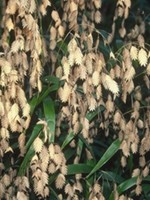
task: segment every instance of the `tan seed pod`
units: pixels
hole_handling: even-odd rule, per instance
[[[148,60],[148,58],[147,53],[145,49],[141,48],[138,53],[138,60],[141,66],[142,66],[146,67]]]
[[[138,58],[138,51],[137,47],[133,46],[131,46],[130,51],[130,55],[132,60],[137,60]]]
[[[73,1],[71,1],[70,6],[70,12],[73,13],[75,11],[77,11],[78,7],[76,3]]]
[[[102,4],[101,0],[94,0],[94,4],[96,8],[97,9],[101,8],[101,4]]]
[[[34,140],[33,145],[34,149],[36,153],[38,153],[42,151],[43,143],[43,141],[38,137]]]
[[[58,12],[54,10],[53,10],[51,14],[52,19],[56,22],[57,21],[60,19],[59,16]]]
[[[60,173],[56,179],[55,184],[57,189],[62,189],[65,184],[65,182],[66,180],[64,175]]]
[[[140,175],[140,170],[141,169],[138,168],[134,169],[132,173],[132,177],[136,177]]]
[[[149,167],[147,166],[143,169],[142,173],[143,177],[144,177],[148,176],[149,172]]]
[[[101,15],[100,11],[97,10],[95,13],[95,17],[94,15],[95,19],[95,21],[98,25],[101,21]]]
[[[62,37],[63,37],[65,33],[65,30],[63,26],[61,24],[58,28],[58,32],[61,38]]]
[[[56,40],[57,32],[56,28],[53,26],[50,28],[50,40]]]
[[[94,71],[93,75],[92,76],[92,82],[94,86],[98,86],[100,81],[100,76],[98,71]]]

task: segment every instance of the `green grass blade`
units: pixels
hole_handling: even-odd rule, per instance
[[[67,175],[72,175],[76,174],[85,173],[87,174],[88,173],[92,170],[93,166],[85,164],[70,164],[72,165],[68,165],[68,170]]]
[[[137,179],[137,177],[133,177],[133,178],[127,180],[121,183],[117,188],[118,193],[121,194],[131,188],[136,185]],[[109,198],[109,200],[114,200],[114,193],[112,192]]]
[[[41,93],[34,96],[29,103],[30,105],[31,111],[31,115],[32,115],[36,107],[48,96],[50,92],[53,92],[58,90],[60,86],[60,82],[58,78],[51,76],[47,76],[45,77],[44,78],[45,82],[52,83],[52,85],[48,86],[47,86],[44,88],[43,89]]]
[[[55,112],[54,103],[52,99],[50,98],[46,98],[43,102],[44,112],[45,118],[48,125],[50,137],[49,138],[49,143],[53,142],[51,143],[53,143],[55,139],[55,122],[56,124],[55,116]]]
[[[67,136],[63,143],[61,147],[62,150],[71,142],[76,135],[72,132],[70,132]]]
[[[30,137],[26,144],[26,149],[28,149],[31,145],[35,139],[38,135],[40,131],[41,131],[43,126],[40,124],[36,124],[34,127],[34,128]]]
[[[95,111],[91,111],[87,113],[86,118],[90,121],[97,115],[99,115],[97,114],[105,110],[105,107],[103,106],[99,106]]]
[[[29,165],[31,159],[34,155],[34,150],[32,146],[30,146],[30,147],[26,154],[25,155],[25,156],[19,168],[18,172],[18,176],[24,176]]]
[[[107,162],[108,162],[119,149],[121,142],[120,143],[119,139],[118,139],[114,141],[107,150],[101,158],[96,165],[89,174],[86,178],[88,178],[94,173],[98,170]]]

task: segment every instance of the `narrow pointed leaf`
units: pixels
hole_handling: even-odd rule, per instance
[[[104,164],[108,162],[119,149],[121,141],[120,143],[119,139],[118,139],[114,141],[107,150],[101,158],[96,165],[89,174],[86,178],[88,178],[94,173],[101,168]]]
[[[90,121],[97,115],[99,115],[97,114],[105,110],[104,106],[99,106],[96,110],[88,112],[86,116],[86,118]]]
[[[74,132],[70,132],[64,141],[61,147],[61,149],[63,149],[72,141],[75,136],[76,135],[72,133]]]
[[[29,103],[30,105],[31,111],[31,115],[32,115],[36,107],[48,96],[50,92],[57,91],[59,89],[60,85],[59,79],[55,77],[50,76],[46,76],[44,79],[45,82],[51,83],[51,85],[47,87],[46,85],[45,89],[44,87],[41,93],[34,96]]]
[[[133,177],[133,178],[127,180],[121,183],[117,188],[118,193],[121,194],[129,189],[133,188],[132,187],[136,185],[137,181],[137,177]],[[109,198],[109,200],[114,200],[114,193],[112,192]]]
[[[45,118],[48,125],[50,137],[48,138],[50,139],[49,142],[54,142],[55,136],[55,114],[54,103],[52,99],[50,98],[48,98],[44,100],[43,103]]]
[[[68,170],[67,175],[70,175],[84,173],[88,173],[92,170],[93,166],[85,164],[71,164],[73,165],[68,165]]]
[[[29,149],[25,155],[25,156],[19,168],[18,172],[18,176],[24,176],[29,165],[30,161],[34,154],[34,150],[32,146],[32,144]]]
[[[43,126],[40,124],[36,124],[33,130],[29,139],[26,144],[26,149],[28,149],[31,145],[42,129]]]

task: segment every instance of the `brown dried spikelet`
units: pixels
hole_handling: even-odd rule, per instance
[[[142,66],[146,67],[148,60],[148,58],[147,53],[145,49],[141,48],[138,53],[138,60],[141,66]]]
[[[146,165],[142,172],[143,177],[147,177],[149,174],[149,167],[147,166]]]
[[[139,165],[142,167],[144,167],[146,163],[145,156],[140,156],[139,159]]]
[[[30,113],[30,105],[27,103],[23,108],[23,112],[22,110],[23,114],[23,117],[27,117]]]
[[[73,187],[68,183],[67,183],[64,190],[65,190],[65,193],[72,197],[74,193],[73,191]]]
[[[101,21],[101,15],[100,11],[97,10],[95,13],[95,17],[94,15],[95,19],[95,21],[98,25]]]
[[[0,115],[1,117],[4,116],[5,113],[4,106],[3,102],[0,101]]]
[[[142,188],[140,184],[138,184],[135,189],[135,192],[138,197],[142,192]]]
[[[56,22],[56,21],[60,20],[60,19],[59,15],[57,11],[53,10],[51,14],[52,19]]]
[[[50,31],[50,40],[56,40],[57,35],[57,31],[55,27],[53,26],[51,26]]]
[[[45,8],[48,8],[46,7],[51,6],[51,4],[50,0],[42,0],[42,2]]]
[[[125,71],[124,78],[127,82],[132,80],[136,72],[135,71],[134,67],[130,67],[126,72]]]
[[[96,194],[100,192],[101,190],[101,186],[97,183],[95,183],[93,187],[93,192]]]
[[[83,55],[80,48],[78,47],[77,47],[74,53],[74,60],[77,65],[81,65],[82,63]]]
[[[22,191],[18,191],[17,194],[17,199],[20,199],[29,200],[29,197]]]
[[[71,92],[72,88],[71,87],[68,83],[65,82],[64,86],[62,87],[58,90],[58,94],[62,102],[67,102],[69,99]]]
[[[14,30],[14,25],[11,18],[8,18],[6,21],[6,27],[10,33],[11,30]]]
[[[19,107],[17,103],[14,103],[11,108],[8,114],[8,119],[10,124],[12,121],[14,121],[14,120],[17,116],[19,112]]]
[[[77,11],[78,7],[78,5],[73,1],[71,1],[70,6],[70,12],[72,13],[76,11]]]
[[[90,111],[94,111],[96,109],[97,105],[97,103],[94,97],[91,97],[89,101],[89,109]]]
[[[68,77],[70,73],[70,65],[66,57],[63,57],[61,61],[63,68],[64,76]]]
[[[55,173],[57,169],[56,170],[56,165],[52,162],[51,162],[48,167],[48,171],[50,174],[54,174]]]
[[[124,155],[124,156],[128,157],[130,155],[129,148],[128,144],[127,144],[126,140],[122,140],[124,141],[121,143],[120,149],[121,148]]]
[[[15,14],[18,7],[17,5],[17,1],[15,0],[16,1],[12,0],[9,0],[8,3],[6,10],[7,15],[8,14],[12,14],[11,15]]]
[[[2,178],[3,185],[4,184],[7,188],[11,183],[11,177],[7,174],[5,174]]]
[[[92,76],[92,82],[94,86],[98,86],[100,81],[100,76],[98,71],[94,71],[93,75]]]
[[[64,175],[60,173],[57,177],[55,183],[57,189],[62,189],[65,184],[65,182],[66,180]]]
[[[9,130],[3,127],[0,129],[0,132],[1,138],[5,139],[9,139],[10,135],[9,131],[7,131]]]
[[[137,60],[138,58],[138,51],[137,47],[136,47],[132,45],[130,49],[130,55],[132,60]]]
[[[147,71],[148,76],[150,76],[150,63],[148,63],[146,71]]]
[[[136,153],[137,153],[138,149],[138,145],[137,142],[133,142],[131,145],[131,149],[133,154]]]
[[[52,159],[54,159],[55,151],[54,145],[51,143],[49,146],[48,150],[49,152],[50,159],[54,160]]]
[[[140,170],[141,169],[138,168],[134,169],[132,173],[132,177],[136,177],[140,175]]]
[[[56,165],[60,166],[62,164],[63,160],[63,156],[60,152],[59,154],[54,154],[54,159],[53,159]]]
[[[67,165],[63,164],[60,169],[60,171],[63,175],[67,175],[67,171],[68,171]]]
[[[101,78],[102,76],[102,81],[104,88],[110,90],[113,94],[118,95],[119,92],[119,88],[117,82],[113,80],[110,76],[104,73],[103,72]]]
[[[60,37],[64,37],[65,31],[64,27],[61,25],[58,27],[58,32],[60,36]]]
[[[42,151],[43,143],[43,141],[38,137],[34,140],[33,145],[33,147],[36,153],[38,153]]]
[[[18,142],[20,151],[23,156],[25,153],[25,138],[26,138],[24,133],[21,133],[18,138]]]
[[[97,9],[101,8],[102,3],[101,0],[95,0],[93,1],[96,8]]]
[[[119,125],[120,122],[122,117],[121,118],[121,113],[118,111],[116,111],[114,115],[114,124]]]

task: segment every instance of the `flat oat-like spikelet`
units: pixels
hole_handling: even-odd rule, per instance
[[[96,8],[97,9],[101,8],[101,4],[102,4],[101,0],[95,0],[93,1]]]
[[[48,0],[42,0],[44,7],[47,8],[47,6],[51,6],[51,2]]]
[[[30,1],[30,6],[29,11],[31,14],[34,13],[35,9],[36,11],[36,5],[35,0],[31,0],[33,1]]]
[[[150,77],[150,62],[147,66],[147,70],[146,68],[147,72],[147,73]]]
[[[70,72],[70,66],[68,61],[66,57],[63,57],[61,62],[63,67],[64,76],[67,77],[69,76]]]
[[[34,149],[36,153],[38,153],[42,151],[43,143],[43,141],[38,137],[34,140],[33,145]]]
[[[11,123],[15,118],[18,114],[19,112],[19,108],[18,104],[14,103],[11,108],[8,114],[9,123]]]
[[[66,83],[65,83],[63,88],[61,87],[58,92],[60,98],[62,102],[67,102],[71,93],[71,86],[70,86]]]
[[[98,86],[100,80],[100,76],[98,71],[94,71],[93,75],[92,76],[92,82],[94,86]]]
[[[77,47],[77,43],[74,37],[69,43],[68,46],[68,51],[71,52],[75,52],[75,51]]]
[[[140,65],[145,67],[147,65],[148,59],[147,53],[146,50],[145,50],[142,48],[141,48],[138,53],[138,60],[140,64]]]
[[[80,48],[78,47],[77,47],[74,53],[75,54],[74,59],[75,59],[75,63],[78,65],[82,64],[83,55]]]
[[[29,115],[30,111],[30,105],[27,103],[23,108],[23,116],[26,117]]]
[[[61,189],[62,189],[65,183],[65,179],[66,180],[64,175],[60,173],[56,179],[55,183],[56,187],[56,188]]]
[[[57,11],[53,10],[51,14],[52,19],[56,22],[56,21],[60,20],[59,15]]]
[[[9,32],[14,29],[14,25],[11,18],[8,18],[6,22],[6,26]]]
[[[26,197],[26,194],[24,192],[20,191],[18,191],[17,194],[17,199],[29,200],[27,199],[29,199],[27,195]]]
[[[132,60],[137,60],[138,58],[138,49],[134,46],[133,45],[130,49],[130,55]]]
[[[104,73],[102,73],[102,83],[104,87],[104,88],[110,90],[113,94],[118,95],[119,91],[119,88],[117,82],[113,80],[110,76]]]
[[[2,71],[6,74],[9,74],[11,71],[11,67],[10,63],[3,58],[0,58],[0,66],[2,67]]]
[[[134,67],[130,67],[125,73],[124,78],[127,82],[132,80],[135,74],[135,70]]]
[[[3,103],[0,101],[0,116],[4,116],[5,112]]]
[[[49,151],[49,153],[50,159],[54,159],[55,151],[54,145],[52,144],[50,144],[48,149]]]

